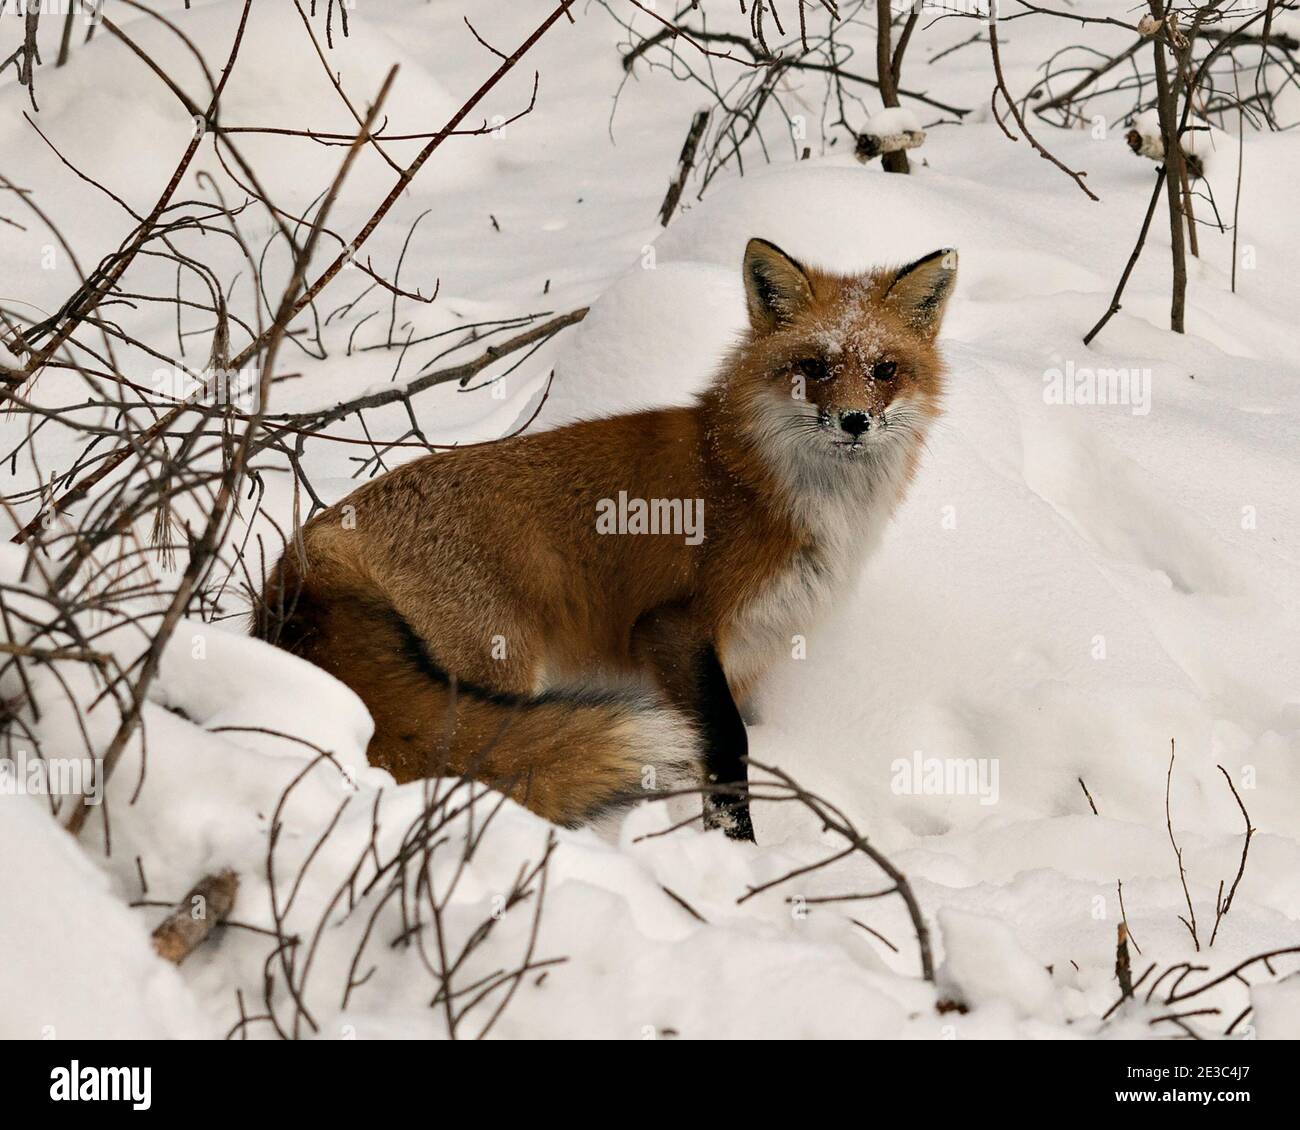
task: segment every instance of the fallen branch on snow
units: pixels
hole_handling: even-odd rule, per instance
[[[238,876],[231,870],[224,870],[216,874],[205,877],[190,890],[166,919],[153,931],[152,938],[157,955],[178,966],[227,918],[233,909],[239,886]]]

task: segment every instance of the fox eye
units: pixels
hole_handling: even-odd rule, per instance
[[[832,374],[829,367],[823,359],[809,358],[798,362],[795,367],[806,379],[816,382],[827,380]]]
[[[896,373],[897,367],[897,363],[893,361],[883,361],[875,364],[873,368],[872,375],[873,379],[883,381],[888,381],[893,379]]]

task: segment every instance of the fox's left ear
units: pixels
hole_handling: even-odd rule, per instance
[[[902,314],[906,321],[925,337],[932,339],[937,335],[945,306],[956,278],[958,255],[956,249],[946,248],[931,253],[899,269],[889,283],[885,296],[885,303]]]

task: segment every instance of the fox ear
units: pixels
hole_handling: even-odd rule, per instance
[[[900,313],[909,324],[925,337],[932,339],[937,335],[947,301],[956,278],[958,255],[956,249],[946,248],[931,253],[899,269],[890,281],[885,294],[885,303]]]
[[[751,238],[747,244],[743,265],[743,273],[751,325],[756,332],[767,332],[787,322],[812,300],[812,289],[803,267],[774,244],[759,238]]]

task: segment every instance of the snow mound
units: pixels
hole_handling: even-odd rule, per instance
[[[938,989],[956,1002],[973,1007],[988,1005],[1007,1005],[1021,1018],[1053,1019],[1053,988],[1050,976],[1043,965],[1025,952],[1006,923],[993,918],[945,908],[938,916],[946,956],[937,978]]]

